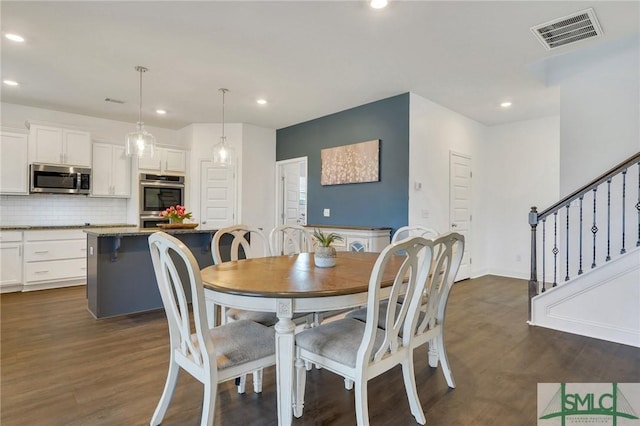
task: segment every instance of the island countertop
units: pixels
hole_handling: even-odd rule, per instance
[[[181,234],[202,234],[215,232],[215,230],[194,228],[195,229],[172,229],[150,228],[143,228],[132,226],[130,227],[116,227],[94,228],[84,229],[85,233],[99,237],[119,237],[130,236],[149,235],[154,232],[161,231],[174,235]]]

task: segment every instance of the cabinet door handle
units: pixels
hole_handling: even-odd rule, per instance
[[[38,254],[44,254],[50,252],[47,250],[43,250],[45,251],[36,251],[33,253]]]
[[[85,251],[86,253],[87,249],[85,248],[81,248],[80,251]]]
[[[169,160],[165,161],[165,170],[169,169],[168,168],[168,161]]]
[[[47,270],[43,270],[41,271],[35,271],[35,274],[45,274],[50,272]]]

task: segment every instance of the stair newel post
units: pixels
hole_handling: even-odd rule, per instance
[[[536,247],[537,241],[536,230],[538,222],[538,216],[537,207],[532,206],[528,218],[531,229],[531,273],[529,283],[529,301],[528,306],[529,314],[529,318],[531,321],[531,299],[538,294],[537,267],[537,256]]]

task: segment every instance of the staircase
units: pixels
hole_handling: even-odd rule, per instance
[[[531,230],[531,276],[529,282],[529,324],[640,347],[640,153],[637,153],[540,213],[533,206],[529,215]]]

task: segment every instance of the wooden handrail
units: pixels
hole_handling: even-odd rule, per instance
[[[587,193],[620,172],[636,163],[640,162],[640,152],[639,152],[620,163],[582,187],[562,199],[548,208],[538,214],[537,218],[540,220],[556,211],[560,208],[565,206],[581,196]]]

